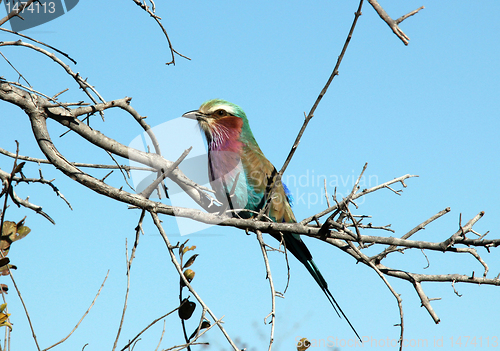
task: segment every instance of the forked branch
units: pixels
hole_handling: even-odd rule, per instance
[[[395,20],[392,19],[378,2],[377,0],[367,0],[372,6],[378,14],[382,20],[384,20],[398,38],[406,45],[408,45],[410,38],[399,28],[399,24],[406,19],[414,15],[424,8],[424,6],[412,11],[407,14],[402,16]]]

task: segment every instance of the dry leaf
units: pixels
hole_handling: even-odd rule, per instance
[[[297,351],[304,351],[310,347],[311,345],[311,343],[306,339],[308,338],[301,338],[297,345]]]
[[[2,326],[6,326],[10,328],[12,331],[12,326],[8,321],[8,317],[11,315],[7,313],[2,312],[6,309],[7,305],[5,302],[4,304],[0,305],[0,327]]]
[[[183,268],[185,268],[189,267],[193,264],[195,260],[198,255],[199,254],[196,254],[189,258],[189,259],[186,263]]]
[[[12,242],[19,240],[23,238],[28,235],[31,231],[30,227],[24,226],[24,221],[26,217],[25,216],[22,220],[17,223],[10,221],[5,221],[3,224],[2,231],[0,239],[0,250],[8,251]]]
[[[22,162],[16,166],[14,170],[14,173],[17,173],[21,171],[24,166],[26,162]]]
[[[183,305],[179,308],[178,313],[180,318],[184,320],[185,320],[189,319],[192,315],[196,307],[196,305],[194,302],[188,301],[185,299],[183,300]]]
[[[182,253],[184,254],[189,251],[196,249],[196,246],[192,245],[194,246],[189,247],[185,246],[187,247],[184,247]]]

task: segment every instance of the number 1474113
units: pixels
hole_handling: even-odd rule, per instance
[[[27,6],[22,9],[21,14],[26,12],[34,14],[45,13],[54,13],[56,10],[56,2],[42,2],[36,1]],[[5,4],[8,12],[9,13],[13,11],[17,11],[28,2],[16,1],[11,1],[13,2],[7,0]]]

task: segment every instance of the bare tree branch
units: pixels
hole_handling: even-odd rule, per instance
[[[98,291],[91,304],[82,317],[68,335],[64,338],[58,342],[49,347],[46,348],[42,351],[46,351],[62,343],[68,339],[74,332],[79,326],[83,320],[90,311],[95,303],[97,299],[100,294],[103,287],[109,275],[109,269]]]
[[[376,11],[380,17],[384,20],[398,38],[400,38],[402,42],[408,46],[410,38],[400,29],[398,25],[407,18],[417,13],[425,7],[423,6],[401,17],[396,20],[393,20],[382,7],[377,0],[368,0],[368,1]]]
[[[276,176],[274,181],[275,174],[271,175],[270,182],[273,182],[270,192],[267,196],[267,202],[260,212],[259,217],[267,213],[272,197],[277,185],[281,184],[281,179],[292,158],[293,157],[307,126],[309,122],[313,117],[317,107],[325,94],[334,78],[338,75],[338,70],[351,39],[359,17],[362,15],[361,11],[363,3],[363,0],[361,0],[357,10],[354,15],[354,19],[347,37],[335,66],[330,76],[313,105],[309,113],[305,117],[303,124],[285,161],[282,167]]]
[[[175,54],[176,54],[188,60],[192,60],[190,58],[181,54],[173,48],[173,46],[165,28],[164,27],[161,22],[161,18],[155,14],[155,6],[153,1],[152,1],[152,5],[151,9],[147,4],[146,6],[145,0],[142,4],[140,0],[133,0],[135,4],[142,8],[145,11],[155,20],[160,27],[166,38],[168,43],[171,54],[171,61],[170,61],[165,64],[169,65],[171,64],[175,65]]]
[[[271,312],[264,319],[264,323],[267,324],[267,318],[271,317],[271,322],[270,320],[271,328],[268,351],[271,351],[274,340],[274,336],[276,317],[276,296],[277,292],[275,290],[270,266],[268,258],[267,253],[266,245],[263,239],[261,231],[256,231],[256,235],[261,249],[265,265],[266,271],[266,277],[269,282],[271,294]]]
[[[46,159],[23,156],[0,149],[0,153],[14,158],[14,169],[19,160],[53,165],[67,176],[93,191],[141,210],[141,217],[135,230],[136,239],[129,258],[127,249],[127,289],[120,327],[124,320],[128,295],[131,265],[134,258],[145,215],[148,211],[168,250],[171,260],[183,282],[202,306],[203,310],[198,327],[191,337],[186,339],[186,344],[174,346],[168,349],[178,350],[199,344],[196,340],[216,324],[234,350],[239,350],[223,327],[221,318],[217,318],[203,301],[183,274],[181,265],[178,261],[160,220],[159,214],[188,218],[211,225],[229,226],[256,233],[263,255],[271,291],[271,312],[265,319],[271,316],[270,351],[273,345],[276,313],[275,298],[278,293],[274,287],[267,255],[268,246],[263,241],[262,233],[280,234],[293,233],[312,237],[336,247],[373,270],[384,282],[397,301],[400,321],[400,351],[404,333],[404,324],[402,299],[388,281],[387,277],[393,277],[410,283],[434,322],[439,323],[439,318],[432,305],[433,298],[429,298],[424,290],[422,282],[450,282],[454,292],[459,296],[455,283],[500,285],[500,274],[491,279],[488,264],[476,248],[483,247],[488,251],[500,245],[500,239],[486,239],[472,228],[485,214],[481,211],[464,225],[460,216],[457,230],[444,234],[434,242],[416,239],[423,229],[449,212],[451,208],[446,208],[425,220],[406,233],[397,237],[379,235],[365,235],[365,229],[383,231],[378,233],[394,232],[389,225],[366,223],[369,214],[360,213],[356,201],[362,197],[384,189],[401,196],[406,185],[404,181],[417,176],[407,174],[363,190],[358,186],[368,165],[365,164],[350,193],[345,198],[337,200],[335,191],[333,198],[335,204],[330,205],[325,182],[325,194],[328,204],[327,208],[296,223],[271,223],[264,209],[250,220],[231,216],[242,210],[222,208],[218,213],[210,213],[214,202],[213,191],[197,184],[185,176],[178,167],[189,151],[184,152],[175,163],[162,157],[159,143],[144,117],[130,105],[131,98],[104,101],[98,91],[47,48],[69,58],[66,54],[50,46],[20,34],[11,32],[36,43],[27,43],[20,40],[0,42],[0,46],[12,46],[30,49],[50,58],[71,76],[93,103],[88,105],[82,101],[73,103],[58,101],[62,92],[51,97],[29,86],[0,79],[0,99],[19,107],[28,115],[35,138]],[[382,263],[392,253],[418,249],[423,253],[429,266],[434,258],[427,253],[434,251],[448,256],[465,253],[472,256],[479,263],[482,274],[464,274],[460,272],[442,272],[438,274],[422,274],[420,269],[404,269],[389,267]],[[98,112],[102,117],[106,109],[118,108],[133,118],[152,140],[154,153],[133,149],[107,136],[83,122]],[[115,165],[84,164],[70,161],[55,147],[47,126],[47,119],[51,119],[109,154]],[[157,174],[156,180],[139,195],[105,183],[107,176],[101,179],[82,171],[82,167],[121,170],[125,183],[130,169],[148,170]],[[351,39],[363,5],[361,0],[348,35],[333,71],[309,112],[280,171],[272,176],[273,186],[269,198],[292,159],[305,130],[334,78]],[[174,181],[206,211],[172,206],[149,199],[152,192],[166,177]],[[3,184],[1,196],[12,199],[15,204],[34,210],[50,219],[39,207],[19,198],[12,188],[15,183],[38,183],[47,184],[66,201],[56,187],[40,173],[40,178],[28,178],[0,170],[0,178]],[[410,38],[398,27],[401,22],[419,12],[423,7],[393,20],[376,0],[367,0],[406,46]],[[150,0],[151,7],[144,1],[132,0],[157,22],[167,39],[172,58],[167,64],[175,64],[175,55],[184,56],[175,51],[164,28],[155,12],[155,3]],[[175,310],[153,321],[122,349],[133,348],[141,334],[154,324]],[[141,167],[122,166],[116,156],[137,162]],[[206,313],[214,323],[200,334]],[[68,336],[47,350],[65,341],[80,324],[81,319]],[[0,25],[17,14],[13,12],[1,21]],[[376,253],[370,256],[365,253],[368,247]],[[112,349],[117,347],[120,329]],[[6,201],[2,213],[2,224],[5,214]],[[468,233],[474,234],[474,238],[467,238]],[[82,318],[90,311],[94,301]],[[36,337],[30,322],[35,343]],[[12,66],[22,78],[21,72]],[[41,48],[34,44],[46,46]]]
[[[7,46],[16,46],[25,47],[31,49],[40,53],[48,57],[58,64],[76,81],[79,86],[87,95],[94,103],[98,103],[94,97],[90,92],[91,91],[96,95],[101,102],[105,103],[104,99],[100,95],[94,87],[92,86],[77,73],[73,72],[70,67],[61,60],[54,54],[44,49],[29,43],[22,42],[21,40],[16,41],[8,41],[0,42],[0,47]]]
[[[123,351],[124,351],[131,345],[148,329],[159,321],[165,318],[176,311],[181,307],[179,306],[169,312],[154,320],[142,330],[131,340],[120,350]]]
[[[160,220],[158,216],[154,211],[150,211],[153,221],[161,235],[164,240],[169,252],[172,262],[177,270],[180,277],[184,284],[198,301],[202,305],[203,309],[207,311],[219,328],[224,335],[226,339],[233,349],[233,350],[238,351],[240,350],[234,343],[226,331],[222,326],[220,319],[216,318],[215,314],[211,311],[194,289],[184,275],[181,266],[177,260],[173,251],[173,247],[170,242],[161,224]]]

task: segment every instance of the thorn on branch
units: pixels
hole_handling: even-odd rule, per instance
[[[107,177],[113,173],[113,171],[111,171],[100,180],[103,182],[104,182],[104,181]]]

